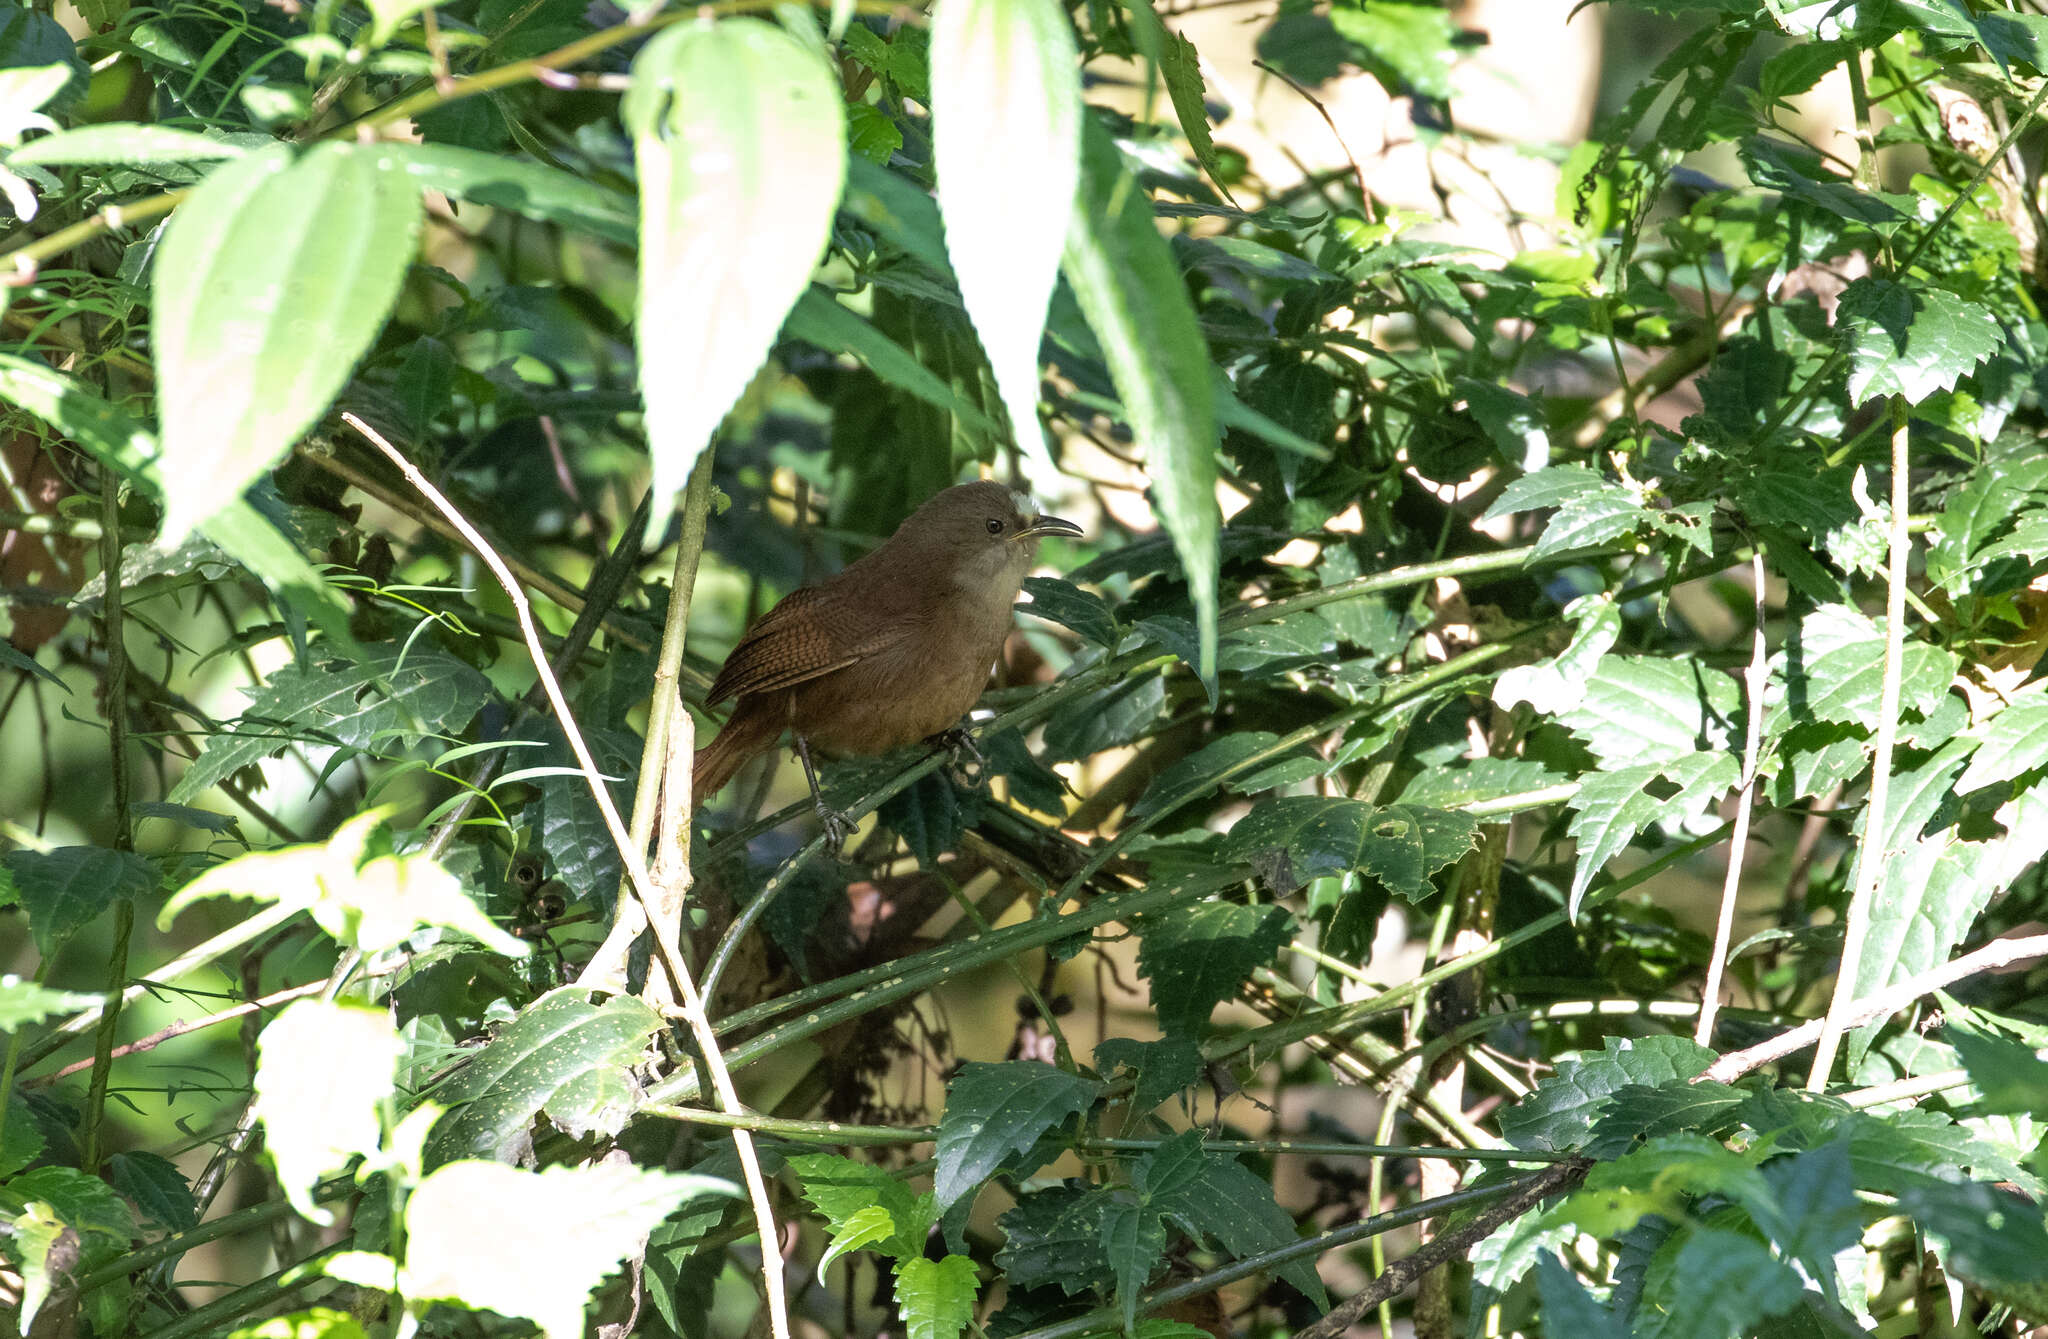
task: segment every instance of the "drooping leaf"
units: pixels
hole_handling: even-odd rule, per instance
[[[1852,403],[1860,406],[1877,397],[1896,394],[1916,405],[1937,391],[1954,389],[1957,381],[1999,350],[2005,336],[1989,310],[1939,287],[1906,285],[1881,278],[1857,279],[1842,293],[1836,322],[1849,356],[1849,392]]]
[[[1088,120],[1082,129],[1082,177],[1062,268],[1102,349],[1153,486],[1153,501],[1181,562],[1195,611],[1199,638],[1198,671],[1206,677],[1215,663],[1219,512],[1215,494],[1217,430],[1206,346],[1171,251],[1157,230],[1147,194],[1126,169],[1108,133]]]
[[[77,932],[118,901],[154,892],[162,878],[154,862],[135,853],[100,847],[67,846],[43,852],[21,849],[0,853],[0,867],[4,867],[27,919],[41,957],[49,959]],[[58,991],[16,996],[31,1011]],[[46,1012],[72,1007],[59,1004]],[[39,991],[36,986],[16,990]]]
[[[503,1157],[522,1142],[534,1117],[542,1112],[573,1133],[616,1133],[640,1099],[630,1071],[641,1062],[649,1039],[660,1025],[659,1015],[634,997],[618,995],[595,1007],[572,987],[564,987],[529,1006],[452,1077],[432,1091],[433,1099],[452,1108],[435,1128],[426,1145],[426,1162],[431,1167],[464,1157]]]
[[[1230,1156],[1202,1149],[1199,1130],[1180,1133],[1140,1161],[1132,1175],[1150,1205],[1195,1236],[1216,1240],[1234,1257],[1243,1258],[1283,1246],[1296,1239],[1295,1221],[1275,1202],[1273,1186]],[[1311,1261],[1298,1259],[1278,1267],[1276,1272],[1318,1306],[1327,1307],[1325,1291]]]
[[[263,1122],[266,1148],[276,1166],[278,1179],[295,1211],[314,1222],[329,1223],[333,1216],[314,1202],[311,1191],[322,1178],[345,1167],[355,1157],[375,1153],[380,1143],[382,1105],[397,1092],[395,1069],[405,1046],[385,1009],[307,999],[293,1002],[265,1027],[259,1039],[253,1112]]]
[[[1044,1135],[1087,1108],[1101,1091],[1098,1083],[1039,1062],[1013,1061],[998,1063],[968,1062],[950,1082],[937,1138],[937,1163],[934,1190],[941,1211],[979,1187],[1010,1155],[1030,1151]]]
[[[1025,580],[1023,590],[1032,597],[1030,603],[1019,606],[1021,612],[1064,626],[1086,639],[1113,651],[1121,637],[1115,614],[1101,597],[1060,578],[1030,577]]]
[[[940,0],[933,9],[930,50],[933,165],[948,254],[971,320],[986,352],[1018,446],[1035,451],[1043,439],[1037,416],[1041,336],[1076,203],[1081,125],[1080,64],[1070,21],[1058,0]]]
[[[633,138],[640,185],[640,241],[637,348],[653,469],[651,533],[666,526],[670,502],[721,421],[755,374],[824,248],[846,172],[843,98],[821,52],[765,20],[742,17],[680,23],[651,38],[636,57],[620,116]]]
[[[868,1213],[871,1223],[886,1223],[886,1230],[860,1244],[878,1246],[884,1253],[901,1260],[922,1256],[926,1237],[939,1214],[933,1194],[914,1194],[900,1176],[888,1170],[835,1154],[806,1154],[789,1157],[786,1165],[797,1174],[806,1197],[833,1229],[835,1252],[846,1235],[855,1229],[857,1216]]]
[[[1570,802],[1575,814],[1567,832],[1578,844],[1578,859],[1567,904],[1574,918],[1595,876],[1645,828],[1654,823],[1679,824],[1702,813],[1708,805],[1733,788],[1740,778],[1740,767],[1733,753],[1697,752],[1674,760],[1587,774]]]
[[[1167,1238],[1165,1223],[1157,1210],[1126,1199],[1114,1199],[1104,1207],[1101,1228],[1102,1249],[1115,1276],[1115,1296],[1126,1332],[1134,1326],[1139,1294],[1152,1274],[1164,1263]]]
[[[165,539],[173,544],[231,503],[324,412],[384,323],[413,257],[423,211],[418,190],[372,146],[329,141],[298,155],[281,143],[232,160],[208,175],[172,217],[154,260],[152,325],[162,439]]]
[[[1207,902],[1150,918],[1140,925],[1139,971],[1152,981],[1152,1001],[1162,1029],[1171,1037],[1197,1036],[1202,1032],[1216,1004],[1231,997],[1256,968],[1271,963],[1292,931],[1292,918],[1283,908]]]

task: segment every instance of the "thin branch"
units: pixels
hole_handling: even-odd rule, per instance
[[[1830,1013],[1744,1050],[1724,1055],[1698,1076],[1698,1080],[1728,1083],[1760,1067],[1793,1054],[1821,1040],[1825,1026],[1834,1021],[1837,1032],[1888,1016],[1925,995],[1980,973],[1997,970],[2028,959],[2048,956],[2048,934],[1992,940],[1981,948],[1865,998],[1849,1002],[1838,1011],[1831,1007]]]
[[[326,987],[323,980],[285,989],[259,999],[246,1001],[198,1019],[170,1024],[147,1036],[114,1049],[109,1054],[109,1059],[147,1052],[175,1038],[306,996],[317,994]],[[22,1083],[24,1088],[47,1086],[94,1065],[96,1059],[83,1059],[49,1075],[40,1076]]]
[[[1713,947],[1710,956],[1695,1037],[1700,1046],[1711,1046],[1727,957],[1729,953],[1754,800],[1763,728],[1763,702],[1768,670],[1765,631],[1766,574],[1761,546],[1752,553],[1752,575],[1754,587],[1752,660],[1745,674],[1747,697],[1747,718],[1740,788]]]
[[[1887,617],[1880,699],[1873,751],[1873,767],[1863,839],[1857,853],[1856,875],[1846,915],[1844,944],[1830,1003],[1822,1022],[1813,1068],[1806,1083],[1809,1091],[1823,1091],[1833,1068],[1843,1030],[1849,1025],[1842,1018],[1852,1006],[1878,885],[1888,858],[1890,774],[1897,737],[1900,708],[1906,595],[1910,541],[1906,526],[1909,497],[1909,450],[1908,409],[1903,395],[1892,399],[1891,486],[1887,583]]]
[[[359,417],[345,413],[344,420],[388,458],[417,490],[457,527],[490,568],[515,610],[534,666],[630,878],[631,889],[649,912],[656,949],[682,1001],[681,1011],[695,1038],[723,1108],[736,1113],[744,1109],[732,1084],[701,999],[681,959],[676,926],[655,918],[656,894],[643,850],[633,844],[553,672],[533,621],[529,600],[498,554],[409,460]],[[772,1332],[776,1339],[790,1339],[778,1249],[779,1238],[765,1182],[750,1134],[734,1131],[734,1143],[754,1207],[763,1255],[763,1277]]]

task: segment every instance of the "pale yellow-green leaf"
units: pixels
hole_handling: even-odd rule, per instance
[[[700,1194],[736,1195],[733,1185],[715,1178],[650,1171],[620,1162],[531,1173],[496,1163],[468,1160],[447,1164],[424,1178],[406,1206],[407,1256],[399,1284],[410,1304],[441,1300],[533,1321],[548,1339],[581,1339],[585,1306],[592,1290],[643,1244],[649,1232],[683,1202]]]
[[[822,1285],[829,1266],[840,1257],[879,1241],[885,1241],[896,1233],[897,1226],[889,1210],[884,1205],[872,1204],[856,1211],[845,1219],[825,1252],[821,1255],[816,1273]]]
[[[0,143],[16,144],[28,129],[55,130],[55,122],[38,110],[63,90],[71,77],[71,68],[62,64],[0,69]]]
[[[1044,442],[1036,414],[1040,377],[1039,351],[1048,303],[1057,279],[1079,178],[1080,79],[1078,54],[1065,9],[1057,0],[939,0],[934,12],[930,45],[934,169],[949,256],[968,312],[987,354],[1018,445],[1036,451]]]
[[[231,1332],[228,1339],[365,1339],[365,1332],[361,1324],[350,1314],[329,1308],[317,1307],[272,1317],[239,1328]]]
[[[370,42],[372,46],[383,46],[410,19],[421,12],[434,7],[434,0],[367,0],[373,20]]]
[[[321,416],[381,329],[413,258],[422,211],[418,189],[376,147],[328,141],[300,154],[281,143],[229,161],[210,173],[171,218],[153,264],[152,322],[159,401],[166,543],[174,543],[232,501]]]
[[[27,1333],[57,1280],[51,1268],[51,1256],[65,1230],[64,1224],[50,1205],[41,1201],[31,1201],[8,1224],[12,1237],[10,1254],[18,1266],[21,1278],[18,1321],[21,1332]]]
[[[344,1251],[320,1260],[320,1271],[328,1276],[364,1288],[388,1292],[395,1290],[397,1281],[397,1263],[388,1256],[369,1251]]]
[[[826,243],[845,172],[844,111],[840,87],[822,52],[761,19],[734,19],[680,23],[651,39],[636,58],[620,114],[634,142],[641,191],[637,348],[656,503],[649,526],[657,532],[667,524],[668,505],[723,418],[758,370],[791,307],[805,290]]]
[[[324,1177],[342,1169],[354,1156],[375,1154],[381,1140],[381,1105],[395,1093],[395,1069],[405,1045],[384,1010],[308,999],[292,1003],[265,1027],[259,1038],[254,1111],[264,1125],[265,1142],[288,1200],[302,1216],[324,1225],[332,1216],[313,1201],[311,1190]]]
[[[463,890],[459,881],[428,855],[392,853],[384,828],[389,811],[375,808],[348,820],[324,844],[295,846],[237,857],[203,874],[170,897],[159,916],[159,927],[166,928],[184,908],[201,899],[225,896],[270,901],[307,910],[322,929],[342,944],[371,954],[398,946],[419,930],[433,925],[457,930],[510,957],[525,957],[531,946],[497,927]]]

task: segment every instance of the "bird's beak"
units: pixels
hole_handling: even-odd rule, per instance
[[[1037,515],[1032,518],[1028,524],[1011,536],[1013,541],[1037,538],[1048,535],[1058,535],[1068,537],[1079,537],[1083,535],[1082,529],[1073,522],[1057,517],[1045,515]]]

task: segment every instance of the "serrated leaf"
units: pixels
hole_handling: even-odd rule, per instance
[[[175,1232],[186,1231],[198,1226],[198,1206],[188,1183],[176,1166],[163,1157],[147,1152],[114,1154],[108,1161],[107,1180],[113,1188],[136,1205],[145,1220]]]
[[[830,1265],[841,1257],[873,1245],[889,1243],[897,1232],[897,1225],[887,1209],[876,1203],[855,1211],[837,1225],[827,1249],[820,1255],[816,1272],[822,1285]],[[890,1252],[902,1258],[900,1251]]]
[[[308,999],[292,1002],[265,1027],[259,1038],[253,1113],[263,1122],[266,1146],[288,1200],[300,1215],[316,1223],[331,1223],[332,1215],[314,1202],[311,1191],[320,1180],[346,1166],[353,1158],[374,1153],[381,1142],[383,1104],[396,1093],[395,1068],[406,1047],[385,1010]]]
[[[1057,1287],[1067,1296],[1113,1285],[1115,1277],[1102,1240],[1103,1215],[1117,1192],[1108,1187],[1069,1184],[1034,1190],[1020,1195],[1015,1206],[997,1219],[1005,1240],[994,1261],[1013,1288]]]
[[[897,1263],[895,1274],[895,1291],[898,1313],[903,1322],[908,1339],[955,1339],[972,1322],[978,1290],[978,1276],[972,1257],[954,1253],[934,1262],[921,1256]]]
[[[1985,1183],[1930,1183],[1906,1189],[1900,1196],[1900,1205],[1928,1237],[1943,1268],[2035,1321],[2048,1317],[2048,1228],[2039,1205]]]
[[[1593,1125],[1586,1146],[1587,1156],[1604,1159],[1617,1157],[1634,1147],[1637,1142],[1678,1133],[1720,1134],[1733,1125],[1735,1112],[1745,1099],[1745,1094],[1723,1083],[1691,1081],[1658,1087],[1628,1083],[1614,1091]]]
[[[1583,1147],[1596,1121],[1615,1092],[1631,1085],[1659,1086],[1690,1080],[1714,1061],[1715,1054],[1687,1039],[1669,1036],[1653,1036],[1636,1039],[1607,1037],[1600,1052],[1584,1052],[1559,1059],[1555,1075],[1543,1081],[1529,1097],[1501,1110],[1501,1134],[1515,1147],[1567,1153]]]
[[[1161,1029],[1171,1036],[1196,1036],[1204,1029],[1215,1005],[1231,997],[1256,968],[1271,963],[1292,932],[1292,917],[1282,908],[1206,902],[1143,920],[1140,925],[1139,971],[1152,982],[1152,999]]]
[[[57,1014],[76,1012],[101,1006],[108,997],[99,994],[53,990],[11,975],[0,976],[0,1032],[13,1032],[24,1026]],[[90,850],[100,848],[72,848]]]
[[[1193,1085],[1205,1071],[1199,1044],[1188,1038],[1169,1038],[1146,1043],[1127,1038],[1106,1038],[1097,1045],[1093,1058],[1098,1071],[1110,1076],[1120,1069],[1127,1069],[1137,1075],[1129,1102],[1131,1116],[1147,1115],[1170,1096]]]
[[[1596,496],[1619,487],[1602,478],[1597,472],[1580,465],[1562,465],[1541,469],[1510,481],[1481,518],[1483,523],[1531,510],[1559,507],[1576,500]]]
[[[1985,565],[1979,553],[2024,510],[2037,506],[2048,492],[2048,457],[2030,453],[1993,457],[1969,473],[1947,501],[1938,517],[1926,558],[1928,577],[1953,595],[1974,590],[1976,573]]]
[[[1029,577],[1023,584],[1023,591],[1031,597],[1031,603],[1018,606],[1020,612],[1061,625],[1113,652],[1121,638],[1115,614],[1101,597],[1068,581],[1057,578]]]
[[[1164,767],[1149,783],[1131,807],[1131,818],[1145,818],[1169,811],[1215,789],[1224,779],[1288,750],[1279,750],[1279,737],[1268,731],[1234,730],[1217,735],[1194,752]]]
[[[936,1141],[937,1163],[934,1192],[941,1211],[979,1187],[1011,1154],[1029,1152],[1042,1136],[1086,1109],[1101,1091],[1099,1083],[1038,1062],[1012,1061],[997,1063],[968,1062],[951,1081]]]
[[[29,1104],[20,1091],[10,1092],[0,1124],[0,1177],[11,1177],[41,1155],[46,1145],[45,1137]]]
[[[644,1060],[648,1040],[661,1024],[660,1016],[632,996],[618,996],[593,1007],[571,986],[546,995],[525,1010],[431,1095],[452,1109],[428,1138],[426,1164],[433,1167],[463,1157],[503,1157],[524,1141],[531,1121],[545,1109],[556,1122],[614,1134],[636,1106],[640,1094],[630,1071]]]
[[[1228,199],[1231,195],[1220,179],[1220,161],[1214,147],[1206,107],[1206,85],[1200,69],[1199,55],[1193,42],[1182,32],[1168,32],[1158,59],[1159,71],[1180,126],[1198,163]],[[1151,12],[1148,0],[1145,9]]]
[[[1018,445],[1033,451],[1044,441],[1037,415],[1042,331],[1076,203],[1081,129],[1080,64],[1071,24],[1057,0],[940,0],[933,8],[929,54],[933,135],[932,160],[948,255],[971,321],[982,343]]]
[[[1403,898],[1415,902],[1433,891],[1429,877],[1470,850],[1477,832],[1477,820],[1465,815],[1407,805],[1378,807],[1343,798],[1306,796],[1271,799],[1259,803],[1227,833],[1217,852],[1222,859],[1253,862],[1276,888],[1291,890],[1315,878],[1358,871],[1369,875]]]
[[[373,147],[329,140],[299,154],[282,143],[232,160],[206,177],[168,223],[153,265],[152,331],[161,422],[166,541],[174,543],[233,501],[322,414],[379,331],[410,266],[423,212],[418,190]]]
[[[166,928],[182,910],[196,901],[223,896],[269,901],[305,908],[324,931],[343,945],[373,954],[398,946],[422,928],[436,926],[454,929],[509,957],[525,957],[531,946],[496,926],[469,897],[458,880],[430,856],[393,851],[385,811],[376,808],[347,820],[328,841],[239,856],[206,872],[171,896],[159,915],[159,925]]]
[[[1044,733],[1044,756],[1047,762],[1085,758],[1102,751],[1128,744],[1147,733],[1165,710],[1165,686],[1161,676],[1147,675],[1126,679],[1066,704],[1046,725]]]
[[[1631,1332],[1643,1339],[1744,1339],[1765,1318],[1788,1311],[1799,1303],[1804,1289],[1797,1274],[1754,1238],[1737,1232],[1712,1228],[1693,1228],[1682,1238],[1682,1245],[1660,1251],[1652,1260]]]
[[[1565,607],[1563,615],[1575,628],[1567,648],[1552,659],[1533,665],[1517,665],[1502,672],[1494,682],[1494,703],[1507,710],[1525,702],[1541,715],[1554,715],[1574,709],[1584,700],[1587,685],[1602,659],[1618,640],[1622,623],[1620,607],[1610,596],[1598,594],[1579,597]]]
[[[1653,823],[1679,824],[1703,812],[1707,806],[1736,785],[1741,771],[1733,754],[1700,752],[1669,761],[1587,774],[1569,803],[1575,813],[1567,832],[1578,845],[1577,862],[1567,905],[1574,919],[1593,878],[1643,830]]]
[[[1220,514],[1215,493],[1217,430],[1207,348],[1171,250],[1159,234],[1146,191],[1125,168],[1111,136],[1091,120],[1084,120],[1081,137],[1082,177],[1062,268],[1100,345],[1152,485],[1153,503],[1180,559],[1196,615],[1199,675],[1210,676],[1216,659]]]
[[[1740,707],[1740,690],[1727,674],[1676,658],[1607,656],[1600,661],[1578,706],[1559,714],[1557,719],[1585,742],[1605,770],[1680,759],[1701,751],[1728,748]]]
[[[1873,728],[1882,690],[1885,630],[1883,624],[1846,605],[1823,605],[1812,609],[1799,623],[1798,634],[1786,648],[1783,672],[1785,700],[1794,717]],[[1901,710],[1919,717],[1931,713],[1948,692],[1958,666],[1955,656],[1944,649],[1909,637],[1902,648]]]
[[[1165,1224],[1157,1211],[1126,1199],[1117,1199],[1104,1206],[1101,1229],[1102,1249],[1115,1276],[1115,1297],[1126,1333],[1135,1325],[1137,1296],[1164,1259],[1167,1240]]]
[[[449,1300],[536,1323],[548,1339],[581,1339],[585,1305],[596,1286],[642,1246],[650,1231],[682,1203],[697,1195],[734,1193],[730,1184],[705,1177],[658,1172],[611,1161],[590,1167],[555,1167],[536,1174],[488,1162],[459,1161],[428,1174],[413,1193],[406,1208],[407,1252],[400,1287],[409,1300]]]
[[[461,733],[492,694],[489,681],[465,662],[433,649],[382,647],[357,660],[328,661],[316,667],[294,663],[280,669],[250,695],[249,707],[234,731],[212,734],[205,749],[167,796],[177,804],[194,800],[222,779],[298,740],[327,741],[366,752],[387,749],[391,740]]]
[[[1912,215],[1912,198],[1866,191],[1822,165],[1819,157],[1760,135],[1743,140],[1738,151],[1753,183],[1762,188],[1774,190],[1852,222],[1881,227],[1903,223]]]
[[[653,532],[665,526],[671,500],[726,414],[756,373],[791,308],[804,293],[827,240],[846,172],[844,98],[820,51],[767,21],[741,17],[680,23],[652,37],[635,57],[620,117],[633,138],[640,185],[640,251],[636,341],[653,469]]]
[[[1970,1111],[1985,1114],[2029,1113],[2048,1116],[2048,1062],[2029,1044],[1951,1023],[1945,1030],[1945,1038],[1955,1049],[1978,1095],[1969,1105]]]
[[[124,1247],[137,1236],[134,1214],[107,1183],[74,1167],[44,1166],[20,1174],[9,1181],[8,1193],[25,1201],[41,1201],[50,1205],[63,1223],[84,1238],[82,1255],[87,1259],[102,1256],[105,1246]]]
[[[70,938],[114,904],[156,891],[162,878],[154,862],[134,853],[99,847],[69,846],[43,852],[21,849],[0,853],[0,866],[6,870],[43,960],[51,958]]]
[[[857,1217],[878,1209],[892,1226],[884,1236],[886,1253],[901,1259],[922,1255],[927,1234],[938,1217],[938,1207],[932,1194],[916,1195],[895,1172],[833,1154],[808,1154],[789,1157],[786,1165],[798,1175],[806,1198],[825,1217],[837,1239],[854,1231]]]
[[[1199,1131],[1190,1130],[1174,1137],[1139,1162],[1132,1175],[1152,1208],[1177,1222],[1193,1236],[1216,1240],[1233,1256],[1240,1259],[1286,1245],[1298,1237],[1292,1217],[1275,1202],[1272,1185],[1229,1156],[1203,1150]],[[1296,1260],[1277,1267],[1276,1272],[1318,1306],[1327,1308],[1326,1294],[1311,1261]]]
[[[1652,516],[1640,498],[1627,489],[1611,485],[1598,492],[1573,498],[1562,504],[1538,537],[1532,560],[1548,559],[1562,553],[1602,546],[1633,532],[1637,526]]]
[[[1953,389],[1960,378],[1997,352],[2004,342],[2003,332],[1989,309],[1936,287],[1910,287],[1885,279],[1865,278],[1854,281],[1841,295],[1836,322],[1849,357],[1848,390],[1852,404],[1860,406],[1877,397],[1896,394],[1915,405],[1937,391]]]
[[[1987,722],[1969,732],[1979,743],[1957,785],[1958,792],[1969,792],[1980,787],[2013,780],[2048,763],[2048,693],[2037,690],[2016,697]]]

